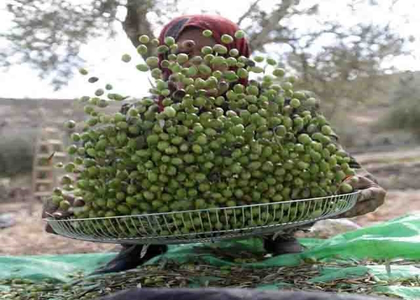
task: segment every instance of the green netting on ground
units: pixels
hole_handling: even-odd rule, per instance
[[[265,259],[257,263],[248,263],[241,265],[257,268],[275,267],[299,265],[303,261],[361,261],[369,259],[392,261],[396,259],[415,260],[420,260],[420,215],[408,215],[382,224],[369,227],[339,235],[327,240],[309,239],[301,239],[302,244],[308,248],[302,254],[290,254]],[[34,280],[40,280],[48,278],[64,281],[72,280],[67,275],[79,271],[89,273],[114,257],[116,253],[99,253],[95,254],[53,255],[16,257],[10,256],[0,257],[0,279],[15,278],[26,278]],[[222,267],[236,264],[232,262],[215,256],[213,251],[206,250],[217,248],[219,252],[246,251],[258,253],[264,250],[260,239],[248,239],[237,241],[229,241],[211,244],[192,244],[171,246],[166,254],[151,260],[146,264],[153,264],[163,259],[167,259],[181,263],[187,263],[198,259],[208,264]],[[322,275],[311,279],[311,283],[326,282],[344,278],[349,278],[372,274],[379,283],[383,280],[391,283],[393,279],[414,278],[420,278],[420,269],[413,265],[394,265],[392,263],[390,268],[385,265],[364,265],[349,267],[327,267],[322,270]],[[384,286],[378,283],[378,291],[385,292],[403,297],[405,299],[420,299],[420,288],[392,285]],[[280,281],[278,284],[262,285],[260,289],[276,289],[286,285]]]

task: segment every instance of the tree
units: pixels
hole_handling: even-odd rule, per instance
[[[381,66],[383,61],[391,55],[396,56],[403,54],[403,47],[407,40],[395,32],[391,26],[365,22],[351,29],[333,21],[324,21],[317,3],[305,7],[299,0],[279,0],[274,2],[269,11],[262,8],[261,0],[257,0],[250,3],[244,14],[236,21],[248,34],[252,51],[265,52],[273,45],[278,45],[282,53],[277,53],[282,62],[302,78],[300,87],[311,90],[328,102],[342,97],[350,99],[363,98],[375,86],[375,82],[385,70]],[[11,44],[10,51],[2,53],[0,61],[5,67],[13,62],[28,63],[38,70],[42,78],[49,78],[57,89],[63,85],[83,63],[79,56],[80,47],[91,39],[101,36],[111,36],[115,34],[117,24],[121,24],[134,47],[138,45],[138,37],[142,34],[153,36],[155,31],[174,16],[181,14],[177,7],[181,0],[86,0],[84,5],[75,5],[69,0],[8,0],[7,8],[13,19],[12,29],[0,35]],[[318,26],[310,30],[300,30],[296,23],[306,19],[316,20]],[[355,10],[361,4],[378,5],[371,0],[348,0],[350,10]],[[363,84],[363,89],[354,90],[354,82]],[[123,9],[126,13],[124,18],[118,17]],[[327,35],[330,39],[327,44],[322,42]]]
[[[389,69],[382,68],[383,61],[391,56],[397,56],[404,53],[403,49],[405,40],[391,30],[388,24],[383,26],[368,24],[360,24],[345,31],[336,24],[330,24],[331,28],[311,35],[307,43],[292,45],[292,50],[288,55],[288,63],[302,76],[301,87],[316,92],[330,108],[329,114],[333,114],[342,100],[362,100],[369,99],[373,92],[382,89],[383,76]],[[323,51],[313,52],[309,50],[312,44],[316,43],[316,39],[321,39],[324,34],[332,34],[337,37],[332,44],[323,47]]]
[[[420,85],[420,74],[417,72],[406,72],[400,76],[398,85],[392,96],[391,107],[387,114],[385,114],[383,118],[379,120],[379,127],[390,130],[401,130],[411,132],[413,136],[420,140]]]

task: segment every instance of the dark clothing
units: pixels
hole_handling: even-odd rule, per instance
[[[105,273],[114,272],[118,272],[127,270],[135,268],[140,265],[141,265],[154,257],[166,252],[168,247],[165,245],[152,245],[148,248],[143,257],[141,256],[143,248],[143,245],[123,245],[122,244],[123,248],[120,252],[115,258],[102,268],[96,270],[90,275]]]
[[[382,298],[374,297],[343,294],[336,294],[321,292],[282,291],[260,291],[248,289],[229,289],[217,288],[195,289],[171,289],[161,288],[157,289],[141,288],[138,288],[120,292],[113,295],[101,298],[98,300],[184,300],[195,300],[199,299],[204,300],[373,300],[388,299],[381,297]]]

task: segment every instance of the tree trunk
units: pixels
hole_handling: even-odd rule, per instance
[[[147,35],[151,38],[154,38],[152,27],[146,17],[147,13],[153,10],[153,0],[127,0],[126,8],[127,10],[127,14],[125,19],[123,23],[123,28],[131,42],[136,48],[139,44],[139,37],[142,35]],[[148,57],[152,54],[154,49],[148,44],[148,52],[146,55],[142,55],[145,60]]]

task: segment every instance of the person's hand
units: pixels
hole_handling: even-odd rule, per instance
[[[70,204],[71,208],[66,210],[60,208],[59,204],[54,203],[52,199],[52,197],[47,199],[43,207],[42,218],[47,218],[62,219],[67,218],[73,216],[73,212],[72,207],[84,206],[84,202],[80,198],[76,198],[72,195],[65,194],[67,195],[63,195],[64,199],[68,201]],[[46,232],[56,234],[52,228],[48,223],[45,228]]]
[[[366,214],[374,211],[384,203],[386,192],[376,181],[372,175],[367,172],[363,171],[354,176],[349,178],[344,181],[353,186],[354,190],[360,190],[356,205],[350,210],[336,217],[338,218],[350,218]]]

